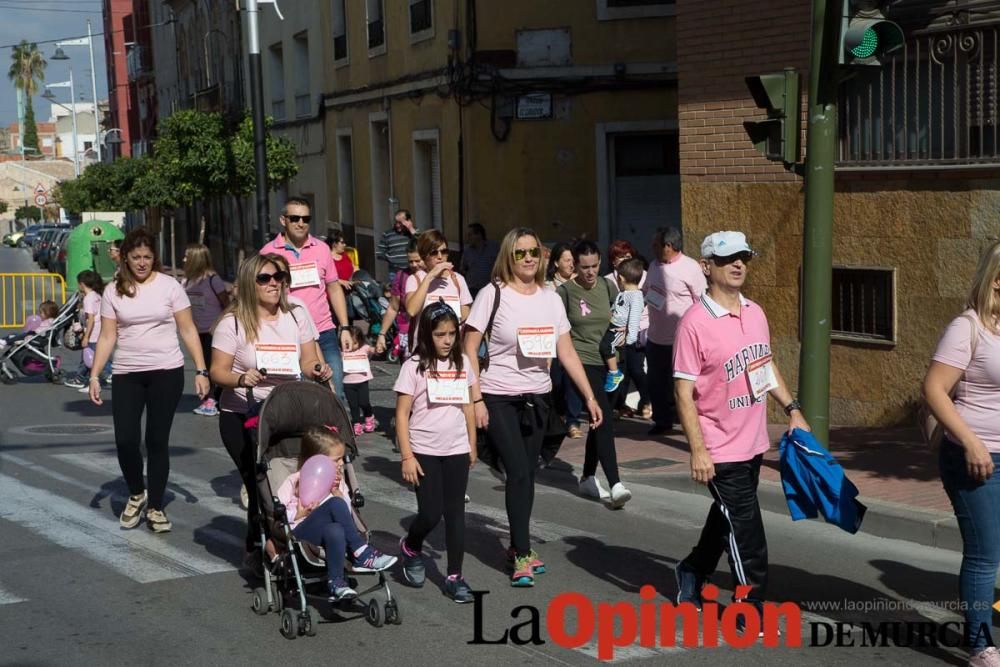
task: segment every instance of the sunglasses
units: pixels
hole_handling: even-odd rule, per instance
[[[435,256],[448,257],[448,248],[443,248],[441,249],[436,249],[429,252],[427,256]]]
[[[538,259],[541,255],[540,248],[536,246],[528,249],[515,249],[513,252],[513,256],[516,261],[523,261],[529,255],[533,258]]]
[[[288,274],[284,271],[278,271],[274,273],[260,273],[256,275],[255,280],[258,285],[263,286],[269,284],[273,280],[280,284],[284,283],[286,281]]]
[[[289,222],[296,223],[302,222],[301,223],[308,225],[312,219],[312,215],[286,215],[282,216]]]
[[[721,257],[719,256],[713,256],[712,259],[713,263],[718,267],[726,266],[733,263],[738,260],[745,264],[749,263],[753,257],[753,254],[748,252],[742,252],[733,255]]]

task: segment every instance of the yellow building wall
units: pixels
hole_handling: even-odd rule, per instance
[[[835,199],[833,265],[888,267],[896,269],[896,346],[889,347],[833,340],[831,352],[831,424],[877,426],[913,422],[916,403],[931,354],[945,325],[961,311],[981,251],[1000,235],[1000,192],[995,191],[995,181],[976,181],[950,181],[944,186],[927,181],[874,182],[840,181]],[[798,184],[683,183],[682,200],[687,253],[696,256],[703,236],[724,227],[744,231],[758,255],[751,266],[746,295],[762,304],[770,322],[772,345],[784,376],[794,388],[797,381],[799,357],[799,295],[802,242],[803,195]]]

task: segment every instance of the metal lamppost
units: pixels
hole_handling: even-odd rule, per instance
[[[122,129],[118,128],[111,128],[103,132],[103,136],[98,143],[106,145],[108,149],[109,162],[113,161],[115,156],[115,147],[124,143],[121,138]]]
[[[80,170],[78,156],[78,144],[77,121],[75,107],[75,90],[73,80],[72,67],[69,71],[70,77],[68,81],[49,84],[45,86],[46,92],[41,96],[51,103],[61,107],[70,111],[72,119],[73,135],[73,158],[75,175],[79,178]],[[66,106],[55,101],[55,97],[49,89],[58,87],[69,87],[71,100],[73,107]]]
[[[63,50],[63,46],[85,46],[89,47],[91,77],[94,111],[95,134],[99,134],[100,116],[96,82],[96,72],[94,58],[94,51],[90,19],[87,19],[87,29],[88,37],[63,41],[56,43],[56,52],[49,60],[70,60]],[[101,146],[99,140],[95,145],[98,162],[102,161]]]

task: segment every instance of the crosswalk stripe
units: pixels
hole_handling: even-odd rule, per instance
[[[82,553],[94,561],[104,564],[140,583],[144,583],[233,570],[232,566],[219,559],[209,559],[181,550],[168,543],[169,536],[157,536],[143,530],[121,531],[116,519],[100,512],[80,506],[53,493],[31,486],[0,472],[0,518],[13,522],[63,547]]]

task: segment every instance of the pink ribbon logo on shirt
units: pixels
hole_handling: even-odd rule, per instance
[[[581,315],[585,317],[591,313],[591,310],[582,298],[579,303]]]

